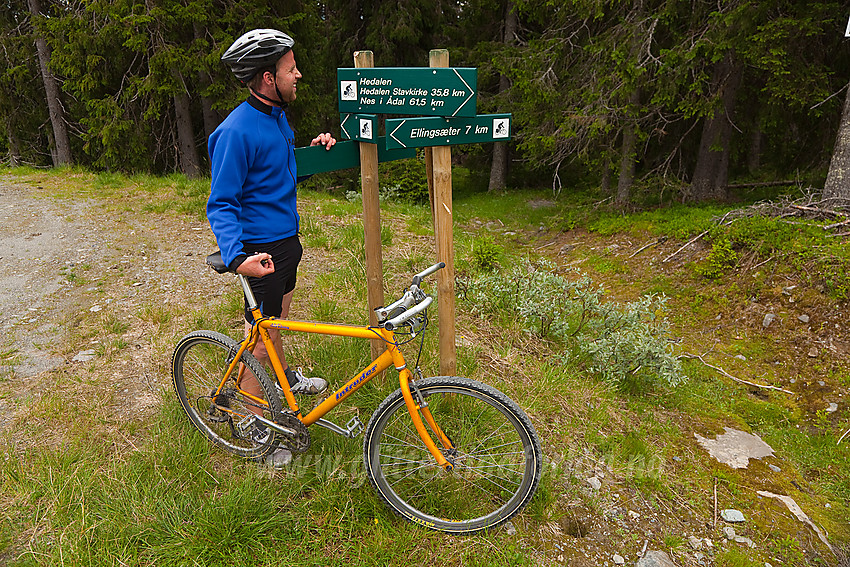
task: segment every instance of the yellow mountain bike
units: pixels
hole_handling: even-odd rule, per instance
[[[180,403],[194,425],[213,443],[241,457],[261,457],[281,446],[300,453],[310,447],[309,425],[320,426],[352,439],[364,431],[364,426],[356,416],[343,427],[324,419],[324,415],[392,365],[398,371],[400,387],[380,404],[365,427],[363,450],[366,475],[382,500],[395,512],[410,521],[437,530],[454,533],[472,533],[498,526],[519,512],[533,497],[541,476],[542,456],[538,438],[530,420],[515,402],[496,389],[468,378],[443,376],[423,378],[417,365],[411,372],[398,346],[422,333],[428,325],[427,309],[433,300],[419,288],[423,279],[445,266],[440,262],[413,277],[410,287],[391,305],[376,309],[379,326],[359,326],[286,320],[262,316],[246,278],[237,274],[255,321],[248,336],[239,342],[218,332],[199,330],[184,336],[176,346],[172,360],[173,383]],[[301,413],[270,339],[268,329],[382,340],[387,349],[376,359],[306,414]],[[266,344],[275,381],[250,352],[260,339]],[[246,367],[256,376],[264,396],[253,395],[241,387]],[[217,252],[206,260],[220,274],[228,271]]]

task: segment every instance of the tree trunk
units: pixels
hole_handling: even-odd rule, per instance
[[[11,121],[11,116],[6,116],[6,123],[8,146],[9,151],[8,153],[10,167],[17,167],[21,162],[20,146],[14,132]]]
[[[179,164],[181,172],[189,178],[195,178],[199,176],[201,171],[199,157],[195,143],[191,115],[189,95],[182,89],[174,95],[174,101],[176,121]],[[182,78],[176,73],[178,84],[182,85]]]
[[[509,149],[506,142],[494,142],[493,153],[488,191],[501,191],[505,189],[509,162]],[[518,19],[514,5],[513,0],[506,1],[505,21],[503,43],[506,45],[514,45],[518,23]],[[510,86],[508,78],[504,75],[500,75],[499,84],[499,94],[507,91]]]
[[[760,128],[756,127],[751,134],[750,145],[748,151],[747,164],[749,173],[753,174],[757,173],[761,165],[762,146],[763,134]]]
[[[49,69],[50,49],[45,39],[39,35],[39,31],[34,29],[36,36],[36,47],[40,69],[44,85],[49,115],[53,132],[54,144],[52,155],[54,166],[58,166],[70,164],[72,160],[69,135],[64,116],[64,111],[60,97],[60,90],[55,78]],[[34,18],[38,17],[42,11],[38,0],[28,0],[28,5],[30,12]]]
[[[850,198],[850,84],[848,84],[843,111],[836,139],[824,188],[824,198]]]
[[[620,209],[625,208],[630,199],[630,190],[634,180],[636,160],[637,126],[633,118],[628,117],[623,132],[620,169],[618,180],[617,191],[615,198],[615,206]],[[629,101],[629,108],[634,109],[638,108],[640,103],[640,91],[636,89],[630,94]]]
[[[218,112],[212,108],[212,100],[207,97],[202,96],[201,99],[203,125],[206,139],[207,140],[223,119]],[[201,69],[198,73],[198,83],[202,89],[210,85],[211,81],[209,75]],[[203,37],[204,31],[198,22],[193,22],[193,32],[195,40],[199,40]]]
[[[611,162],[608,153],[606,152],[603,159],[602,166],[602,171],[600,183],[600,190],[603,195],[609,195],[611,192]]]
[[[630,199],[630,190],[633,183],[635,170],[635,154],[636,138],[635,125],[632,123],[628,123],[623,132],[621,161],[617,187],[617,192],[615,198],[615,206],[620,209],[624,209]]]
[[[720,97],[721,107],[711,116],[706,116],[701,139],[697,161],[691,185],[690,200],[697,202],[712,200],[722,200],[727,197],[726,186],[728,179],[730,144],[732,133],[731,115],[733,115],[737,91],[741,81],[742,68],[729,53],[725,58],[716,64],[712,83]]]

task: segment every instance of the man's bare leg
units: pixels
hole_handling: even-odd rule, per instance
[[[255,375],[246,368],[242,381],[242,389],[255,396],[262,398],[263,394]],[[278,329],[269,329],[268,331],[276,352],[280,360],[283,370],[289,367],[282,348],[282,338]],[[265,344],[261,340],[254,346],[253,354],[264,367],[270,367],[270,359]],[[281,307],[281,318],[286,319],[288,316],[294,292],[290,292],[283,296]],[[246,337],[250,332],[251,328],[251,324],[245,322],[245,327]],[[262,413],[260,408],[251,408],[258,415]],[[274,375],[273,371],[270,375]]]

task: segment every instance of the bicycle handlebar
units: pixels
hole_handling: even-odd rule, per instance
[[[405,292],[401,298],[386,307],[377,308],[375,312],[381,325],[388,330],[393,330],[425,310],[432,303],[433,298],[425,295],[419,287],[422,280],[426,277],[445,267],[445,263],[439,262],[413,276],[411,285]]]
[[[412,281],[412,285],[418,286],[424,278],[428,276],[445,267],[445,262],[438,262],[413,277]]]
[[[384,328],[391,331],[398,327],[402,324],[426,309],[433,301],[433,297],[427,296],[424,301],[405,311],[396,317],[387,321],[383,324]]]

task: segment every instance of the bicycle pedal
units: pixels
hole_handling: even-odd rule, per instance
[[[354,438],[358,436],[362,433],[364,429],[364,425],[361,421],[358,416],[354,416],[346,425],[346,431],[349,438]]]

